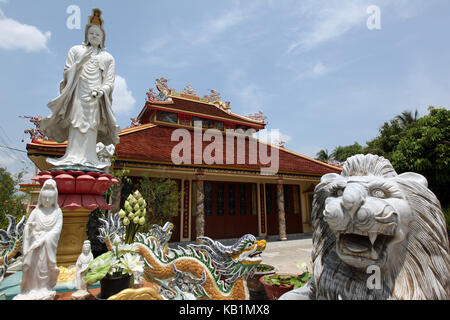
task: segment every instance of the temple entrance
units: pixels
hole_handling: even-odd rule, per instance
[[[238,238],[249,233],[254,235],[258,235],[258,224],[256,200],[256,185],[248,183],[205,181],[204,186],[205,195],[204,200],[205,224],[205,236],[215,239]]]

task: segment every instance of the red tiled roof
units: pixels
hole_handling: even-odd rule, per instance
[[[120,138],[120,142],[116,147],[115,155],[116,157],[116,162],[127,161],[142,163],[168,165],[176,165],[172,162],[171,155],[172,150],[181,140],[175,141],[171,141],[171,136],[175,128],[152,124],[148,124],[122,130],[119,134]],[[285,173],[322,176],[321,175],[332,172],[336,173],[340,173],[341,169],[333,166],[307,157],[293,152],[286,149],[273,146],[279,150],[279,173]],[[266,165],[261,164],[258,155],[256,164],[249,163],[249,138],[246,139],[245,150],[245,164],[237,164],[237,142],[235,139],[234,148],[234,159],[233,164],[226,164],[226,142],[225,135],[223,135],[223,160],[224,164],[206,164],[202,158],[201,164],[194,164],[194,146],[193,129],[184,129],[190,133],[191,139],[191,164],[180,164],[183,166],[239,170],[260,171],[261,167],[269,167],[270,163]],[[59,154],[64,154],[66,143],[59,144],[52,141],[41,141],[32,141],[26,146],[30,153]],[[202,151],[213,142],[205,141],[202,144]],[[266,143],[258,141],[258,149],[262,146],[267,146]],[[270,158],[270,144],[267,148],[268,155]],[[195,155],[199,160],[201,155]]]
[[[155,126],[122,136],[120,142],[116,147],[116,160],[123,160],[127,159],[135,161],[148,162],[166,164],[173,164],[171,157],[172,148],[182,141],[171,141],[171,136],[174,128],[162,126]],[[279,152],[279,172],[312,175],[321,175],[332,172],[340,173],[341,169],[301,155],[292,152],[282,148],[278,148]],[[245,164],[237,164],[237,144],[236,139],[234,145],[234,159],[233,164],[214,164],[210,165],[206,164],[203,159],[201,164],[194,164],[194,145],[193,130],[188,130],[191,136],[191,164],[187,166],[215,167],[213,168],[252,170],[259,171],[261,167],[269,167],[270,163],[266,165],[261,164],[258,157],[258,164],[250,164],[248,152],[249,144],[248,138],[246,139],[245,156]],[[223,162],[225,163],[226,159],[226,140],[223,134]],[[213,142],[204,141],[202,145],[203,152],[207,146]],[[258,151],[261,145],[267,145],[262,142],[258,142]],[[199,160],[201,155],[195,155]],[[268,150],[270,155],[270,146]]]

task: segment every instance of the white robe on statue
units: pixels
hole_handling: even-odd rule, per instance
[[[65,155],[58,159],[47,159],[48,162],[56,166],[66,166],[79,165],[101,169],[109,165],[99,160],[96,151],[96,142],[101,142],[105,145],[111,144],[116,145],[119,141],[118,133],[120,128],[116,125],[116,120],[111,107],[115,73],[115,65],[114,58],[103,49],[98,54],[94,54],[79,68],[82,55],[91,47],[83,45],[77,45],[70,49],[67,57],[63,80],[60,87],[61,91],[60,96],[50,102],[48,106],[52,111],[51,116],[42,120],[40,124],[42,131],[50,138],[60,142],[68,141]],[[92,90],[99,90],[103,92],[103,96],[97,99],[91,96]]]
[[[31,212],[24,229],[23,255],[24,254],[22,270],[21,293],[13,299],[18,300],[53,299],[56,293],[53,288],[55,287],[59,273],[56,260],[56,253],[63,222],[63,217],[61,209],[57,207],[50,213],[45,213],[38,207]],[[36,245],[42,241],[42,245]]]

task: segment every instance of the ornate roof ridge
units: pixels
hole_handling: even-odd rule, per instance
[[[148,98],[147,102],[158,104],[172,104],[172,98],[187,100],[214,106],[227,114],[229,114],[244,120],[257,124],[265,124],[264,117],[260,120],[245,116],[244,116],[231,112],[230,101],[223,102],[220,96],[220,93],[214,89],[210,89],[210,93],[202,97],[194,90],[190,84],[186,86],[183,90],[179,92],[168,86],[168,79],[162,77],[156,80],[156,88],[160,93],[156,93],[151,87],[146,94]]]

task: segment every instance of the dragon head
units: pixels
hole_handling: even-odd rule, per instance
[[[266,240],[257,240],[252,234],[246,234],[239,239],[236,243],[230,246],[226,246],[217,241],[215,241],[208,237],[199,237],[196,239],[204,244],[188,245],[195,249],[199,249],[207,252],[211,256],[211,260],[219,273],[226,277],[227,283],[232,283],[241,277],[246,278],[254,273],[258,264],[262,261],[261,257],[259,256],[265,248],[266,244]]]
[[[255,265],[261,263],[262,259],[260,255],[266,246],[266,240],[257,240],[252,234],[247,234],[240,238],[240,240],[233,246],[231,251],[227,252],[234,261],[244,264]]]

